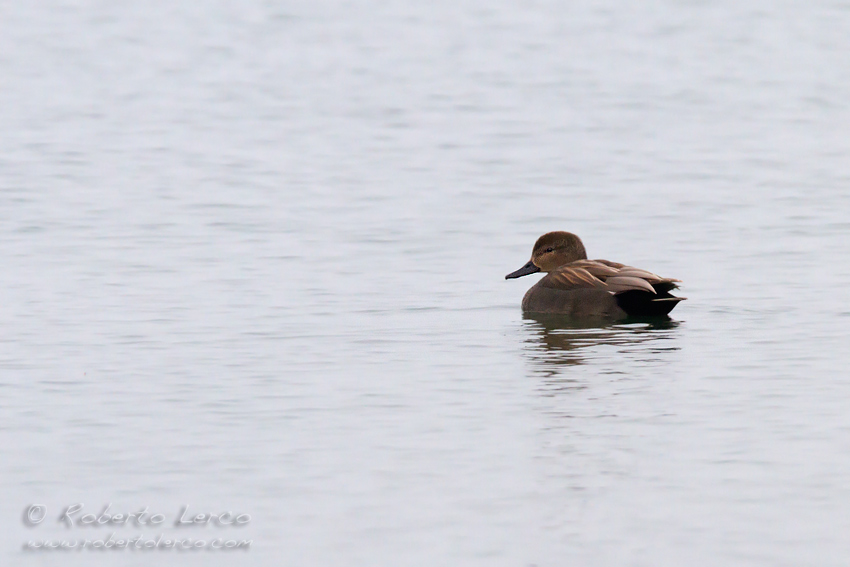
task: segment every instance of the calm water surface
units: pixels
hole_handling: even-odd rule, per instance
[[[850,9],[842,3],[678,3],[566,6],[559,2],[250,3],[7,3],[0,11],[0,367],[2,563],[10,565],[474,565],[846,565],[850,552],[850,354],[850,65]],[[685,281],[672,321],[589,327],[523,317],[518,304],[537,276],[504,282],[503,275],[526,263],[536,236],[558,228],[581,234],[591,257],[621,261]],[[110,534],[253,539],[248,552],[23,551],[28,539],[104,538]],[[88,511],[134,512],[146,506],[168,518],[164,527],[64,527],[56,521],[63,507],[78,502]],[[195,512],[251,514],[244,528],[172,526],[183,504]],[[20,516],[34,502],[48,507],[44,523],[28,529]]]

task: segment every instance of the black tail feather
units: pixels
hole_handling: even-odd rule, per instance
[[[668,292],[678,286],[671,282],[662,282],[652,285],[657,294],[653,294],[639,290],[631,290],[614,295],[620,308],[624,310],[629,316],[646,317],[665,316],[681,301],[687,299],[682,297],[675,297]]]

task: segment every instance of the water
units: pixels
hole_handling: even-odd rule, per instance
[[[850,283],[850,105],[850,12],[844,4],[622,3],[565,6],[561,3],[257,3],[20,3],[0,8],[0,259],[0,387],[2,391],[2,551],[6,564],[255,565],[843,565],[850,554],[850,418],[846,412]],[[503,276],[526,262],[537,235],[565,229],[581,235],[591,257],[623,262],[684,280],[681,303],[668,323],[583,328],[523,317],[518,304],[536,276],[505,282]],[[106,538],[111,529],[57,524],[62,508],[77,502],[96,514],[110,502],[113,514],[148,508],[167,517],[166,525],[118,528],[118,535],[251,539],[249,551],[24,551],[27,540]],[[247,527],[173,527],[183,504],[193,512],[250,514]],[[21,512],[36,502],[49,510],[44,523],[26,528]]]

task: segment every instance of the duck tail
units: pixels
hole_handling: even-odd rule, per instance
[[[667,316],[679,302],[688,299],[683,297],[676,297],[668,292],[678,287],[673,281],[662,281],[652,285],[656,293],[652,294],[648,292],[639,290],[631,290],[616,294],[615,298],[620,308],[624,310],[629,316],[644,317]]]

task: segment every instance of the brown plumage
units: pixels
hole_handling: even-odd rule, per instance
[[[668,314],[682,298],[673,296],[669,292],[678,287],[679,280],[661,277],[648,271],[605,260],[588,260],[582,242],[575,234],[559,231],[545,234],[538,239],[534,246],[531,259],[526,265],[505,277],[511,279],[541,271],[548,273],[524,295],[522,305],[523,311],[543,313],[558,313],[579,317],[600,317],[620,319],[629,316],[662,316]]]

